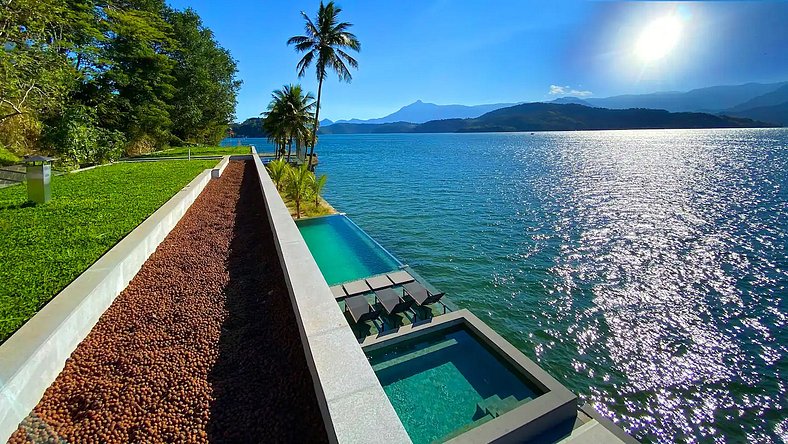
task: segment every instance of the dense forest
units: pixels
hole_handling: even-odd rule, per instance
[[[527,103],[493,111],[472,119],[456,119],[434,120],[417,125],[403,122],[387,124],[351,124],[337,123],[320,129],[321,134],[382,133],[412,133],[490,132],[535,131],[561,131],[584,130],[712,128],[769,127],[774,125],[749,119],[715,115],[704,113],[672,113],[664,110],[648,109],[627,109],[621,110],[590,107],[577,104]]]
[[[0,0],[0,125],[0,163],[11,163],[26,153],[48,153],[73,166],[112,160],[123,154],[146,152],[172,145],[219,143],[233,118],[239,82],[236,78],[236,63],[228,51],[220,46],[194,10],[179,11],[168,6],[162,0]]]

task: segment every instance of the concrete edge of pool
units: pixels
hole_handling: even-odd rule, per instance
[[[330,441],[345,443],[368,442],[372,439],[395,443],[409,443],[411,440],[368,362],[305,242],[258,155],[252,155],[255,165],[275,244],[300,333],[308,366],[311,373],[317,399]],[[363,414],[351,414],[363,405]],[[256,154],[256,149],[251,147],[252,154]]]
[[[520,442],[529,440],[550,429],[575,417],[577,406],[577,397],[468,310],[461,309],[418,324],[405,326],[393,333],[380,336],[367,338],[361,345],[365,352],[370,352],[442,330],[462,326],[466,328],[499,358],[505,361],[521,378],[525,379],[544,392],[534,399],[509,411],[490,421],[475,427],[448,441],[456,443],[473,442]]]

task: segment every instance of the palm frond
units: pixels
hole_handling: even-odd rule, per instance
[[[337,49],[336,52],[338,57],[339,57],[345,61],[349,65],[353,68],[357,69],[358,67],[358,62],[351,56],[340,49]]]
[[[298,63],[296,68],[298,73],[298,77],[304,77],[306,70],[311,64],[315,56],[316,50],[311,51],[306,53],[303,57]]]
[[[288,38],[287,44],[290,45],[299,45],[305,43],[313,43],[313,38],[308,36],[294,36],[289,39]]]

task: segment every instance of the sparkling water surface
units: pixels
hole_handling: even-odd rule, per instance
[[[449,295],[458,306],[470,309],[551,374],[637,438],[649,442],[783,442],[788,440],[788,305],[788,258],[788,129],[666,130],[477,134],[320,135],[318,172],[329,175],[324,196],[402,261]]]

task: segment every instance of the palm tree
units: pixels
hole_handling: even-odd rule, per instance
[[[285,178],[287,171],[288,164],[282,159],[278,159],[273,161],[268,164],[268,168],[271,178],[274,182],[277,188],[277,189],[281,190],[281,186],[282,182]]]
[[[315,200],[315,208],[317,208],[319,204],[320,195],[324,187],[327,180],[327,175],[322,175],[318,178],[313,174],[313,180],[311,184],[311,191],[314,196]]]
[[[286,132],[284,115],[284,107],[283,103],[277,96],[277,90],[272,94],[273,100],[269,103],[267,111],[261,114],[265,117],[262,122],[263,130],[265,131],[267,138],[275,147],[275,156],[278,160],[287,136]]]
[[[347,31],[353,25],[347,22],[339,22],[338,15],[343,10],[331,1],[326,5],[321,1],[314,23],[303,10],[301,14],[305,21],[305,35],[292,37],[288,40],[287,45],[295,45],[295,50],[300,53],[305,53],[303,57],[297,64],[298,76],[303,77],[308,67],[315,61],[317,79],[319,83],[309,160],[309,164],[311,168],[319,122],[319,116],[322,87],[323,82],[327,75],[328,68],[335,71],[341,81],[350,82],[352,77],[346,64],[357,69],[358,65],[357,61],[344,50],[350,49],[358,52],[361,48],[360,43],[354,34]]]
[[[303,200],[308,198],[311,192],[311,186],[310,184],[313,180],[314,174],[309,170],[307,165],[302,165],[301,167],[295,168],[288,168],[288,176],[285,185],[285,191],[288,197],[294,201],[296,205],[296,215],[297,219],[300,219],[300,205]]]
[[[314,96],[310,93],[304,94],[301,85],[284,85],[282,89],[273,91],[272,98],[264,115],[263,125],[268,135],[269,140],[274,141],[283,152],[285,145],[289,146],[287,159],[289,163],[293,142],[302,143],[308,139],[310,133],[309,124],[315,107]]]

